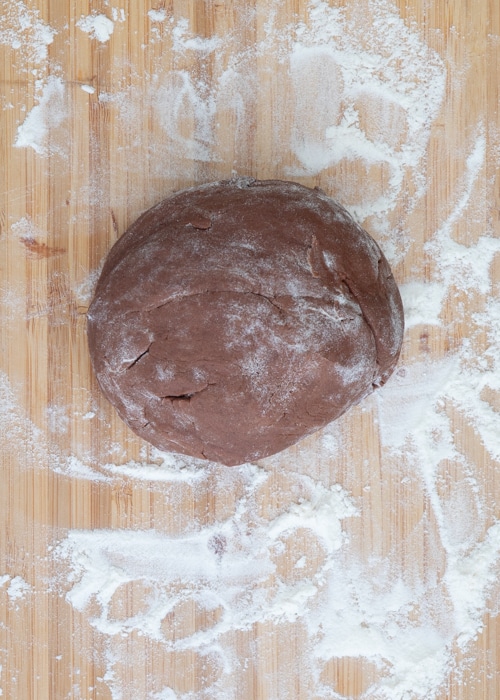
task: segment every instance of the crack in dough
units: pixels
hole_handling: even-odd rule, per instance
[[[319,190],[288,182],[245,180],[213,183],[179,192],[144,213],[117,242],[108,255],[88,313],[88,337],[93,366],[102,389],[126,424],[156,447],[205,458],[231,466],[265,457],[280,451],[332,421],[386,381],[396,365],[403,337],[403,312],[399,292],[387,262],[375,241],[357,225],[344,209]]]

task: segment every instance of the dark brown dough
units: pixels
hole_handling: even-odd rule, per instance
[[[390,377],[399,355],[403,336],[403,311],[399,292],[387,261],[373,239],[355,223],[345,209],[321,192],[294,183],[243,178],[196,187],[176,194],[144,213],[113,246],[105,263],[88,314],[88,339],[93,366],[102,390],[132,430],[158,448],[234,465],[275,454],[340,416]]]

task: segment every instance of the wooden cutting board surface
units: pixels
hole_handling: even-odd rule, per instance
[[[0,696],[7,698],[204,699],[426,698],[468,700],[500,698],[499,603],[500,403],[499,106],[500,6],[496,0],[318,1],[297,0],[114,2],[110,1],[0,2],[1,172],[0,226],[1,356]],[[348,207],[386,251],[402,289],[409,321],[400,366],[389,385],[333,425],[274,458],[235,471],[160,455],[127,430],[101,395],[91,371],[85,333],[86,313],[100,265],[112,244],[142,211],[179,188],[236,175],[294,180],[322,188]]]

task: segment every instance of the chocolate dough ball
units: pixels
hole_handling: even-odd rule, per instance
[[[244,178],[204,185],[176,193],[143,214],[113,246],[103,268],[88,315],[88,337],[92,363],[101,388],[122,419],[137,434],[162,450],[173,451],[234,466],[277,453],[332,421],[388,379],[399,356],[403,333],[403,310],[400,296],[389,265],[375,241],[353,221],[345,209],[321,192],[291,182],[255,180]]]

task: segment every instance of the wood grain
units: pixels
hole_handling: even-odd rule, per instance
[[[210,686],[219,682],[220,697],[311,700],[321,697],[367,698],[387,670],[356,654],[322,661],[318,679],[312,674],[307,632],[302,621],[257,621],[249,628],[228,631],[223,642],[241,662],[227,679],[219,661],[192,650],[167,652],[160,642],[134,631],[107,637],[91,624],[98,610],[79,611],[66,600],[69,572],[52,552],[70,531],[149,530],[174,536],[190,529],[195,521],[201,529],[230,517],[246,488],[236,477],[232,489],[219,490],[216,470],[201,482],[154,483],[129,476],[110,477],[104,465],[155,460],[149,448],[124,427],[101,395],[91,370],[85,337],[85,316],[95,275],[107,251],[139,213],[176,189],[236,174],[264,178],[283,178],[296,161],[275,137],[277,105],[287,104],[288,93],[270,57],[263,51],[255,58],[256,85],[242,131],[234,110],[221,107],[217,116],[217,160],[189,157],[164,148],[165,133],[153,108],[154,76],[185,70],[209,85],[221,56],[173,52],[167,23],[154,25],[148,18],[149,3],[122,2],[109,42],[92,41],[76,24],[90,13],[112,16],[109,2],[40,0],[28,6],[57,31],[48,49],[48,61],[28,63],[6,39],[0,47],[1,125],[0,261],[2,302],[0,367],[11,387],[3,399],[0,576],[8,577],[0,588],[0,686],[6,699],[149,698],[167,684],[182,698],[208,699]],[[408,26],[441,57],[448,76],[442,108],[431,126],[424,167],[425,193],[409,214],[404,195],[388,217],[394,230],[404,227],[409,253],[393,266],[398,282],[433,280],[435,261],[422,257],[423,246],[451,215],[462,190],[467,165],[479,124],[486,142],[486,162],[473,192],[487,207],[471,207],[454,222],[453,239],[469,247],[487,232],[500,236],[499,113],[500,4],[496,1],[397,0],[397,10]],[[255,496],[256,519],[277,517],[297,496],[297,475],[306,474],[325,484],[339,483],[357,502],[361,515],[345,524],[351,544],[366,561],[391,556],[401,569],[442,578],[447,567],[436,546],[438,527],[427,493],[401,477],[408,469],[379,444],[376,399],[370,399],[338,422],[343,449],[327,460],[318,434],[260,467],[271,475]],[[277,29],[308,19],[306,0],[234,2],[222,0],[169,0],[154,7],[176,22],[186,17],[194,37],[232,36],[240,56],[264,40],[271,9]],[[473,315],[484,308],[486,293],[449,288],[440,325],[416,325],[407,331],[401,366],[423,361],[440,363],[470,338],[473,365],[489,345],[486,332],[473,332]],[[498,611],[494,599],[480,631],[465,652],[455,647],[452,667],[434,699],[474,700],[500,698],[500,657]],[[483,531],[499,517],[500,485],[498,466],[466,415],[450,403],[445,409],[454,427],[457,448],[473,468],[487,511]],[[67,118],[49,129],[45,154],[14,146],[18,127],[40,98],[36,82],[52,76],[62,79]],[[354,159],[296,179],[340,197],[357,177],[379,193],[387,187],[387,172]],[[214,626],[222,612],[201,607],[188,597],[161,624],[167,642]],[[306,551],[313,569],[323,554],[305,530],[289,543],[276,572],[286,581],[293,581],[295,561]],[[140,613],[150,592],[143,581],[124,585],[111,601],[113,617],[123,620]],[[446,458],[438,469],[442,502],[451,502],[454,485],[468,478],[463,461]],[[93,468],[94,478],[79,478],[67,467],[72,458]],[[370,3],[335,0],[330,6],[368,13]],[[19,599],[9,595],[9,584],[20,576],[30,587]],[[500,258],[493,258],[491,295],[500,293]],[[365,132],[370,130],[369,107],[361,101],[357,106]],[[180,135],[188,138],[201,126],[184,118]],[[500,411],[499,393],[491,390],[484,399]],[[280,127],[290,130],[291,113],[280,116]],[[395,106],[388,117],[394,125],[400,117]],[[124,120],[123,111],[134,108],[135,119]],[[333,694],[318,695],[319,681]],[[122,93],[122,103],[105,98]],[[9,1],[0,3],[6,18]]]

